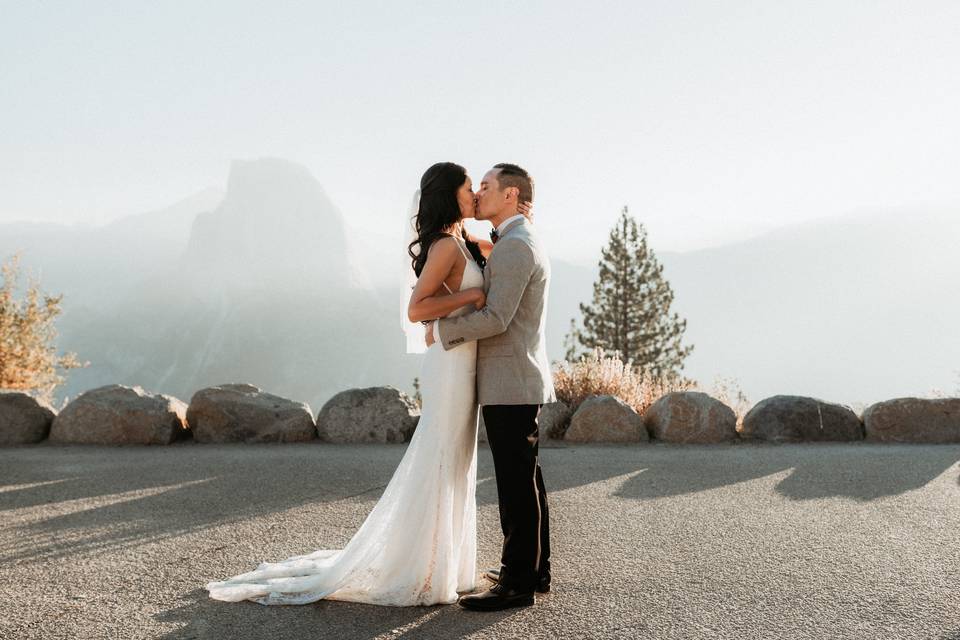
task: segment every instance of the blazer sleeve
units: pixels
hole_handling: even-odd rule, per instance
[[[532,248],[520,238],[504,238],[498,242],[499,247],[490,256],[488,263],[490,284],[485,306],[478,311],[452,318],[442,318],[437,321],[435,338],[442,343],[444,349],[448,350],[464,342],[487,338],[504,332],[514,317],[526,287],[532,276],[536,265]]]

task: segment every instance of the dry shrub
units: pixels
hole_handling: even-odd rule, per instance
[[[58,368],[66,369],[85,366],[90,362],[82,364],[76,360],[76,354],[72,353],[57,357],[54,344],[57,334],[53,321],[60,312],[60,302],[62,295],[54,297],[42,295],[36,282],[33,278],[23,301],[14,298],[19,270],[19,253],[2,266],[3,281],[0,285],[0,388],[26,393],[51,404],[54,389],[65,379],[56,372]]]
[[[608,355],[599,348],[575,362],[558,362],[553,375],[557,398],[575,411],[586,398],[593,395],[610,395],[618,398],[627,404],[639,414],[643,414],[648,407],[665,394],[677,391],[703,391],[730,407],[737,416],[737,429],[741,429],[743,417],[752,405],[737,383],[736,379],[717,376],[711,389],[702,388],[698,382],[679,376],[663,379],[655,378],[622,361],[616,351]],[[558,433],[553,437],[562,437],[565,425],[558,425]]]
[[[733,410],[736,416],[736,427],[737,431],[742,430],[742,426],[743,418],[753,405],[744,393],[740,388],[736,379],[722,376],[717,376],[711,389],[703,389],[698,386],[696,390],[701,391],[722,402]]]
[[[553,374],[555,388],[558,399],[563,402],[574,412],[587,397],[594,395],[609,395],[617,397],[640,414],[651,404],[664,394],[674,391],[691,390],[696,382],[680,377],[657,379],[622,361],[616,351],[608,355],[601,347],[573,362],[560,362]]]
[[[957,377],[957,386],[952,392],[939,387],[934,387],[928,390],[928,392],[920,397],[928,399],[960,398],[960,370],[955,372]]]

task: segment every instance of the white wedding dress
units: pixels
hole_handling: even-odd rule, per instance
[[[421,369],[422,414],[398,466],[379,500],[347,545],[342,550],[318,550],[277,562],[262,562],[255,570],[205,585],[211,598],[225,601],[250,600],[265,605],[310,603],[322,599],[338,600],[397,606],[448,604],[458,601],[458,593],[473,591],[476,586],[476,466],[478,411],[476,400],[476,342],[472,340],[447,351],[438,342],[427,348]],[[456,238],[467,260],[460,289],[483,286],[483,273]],[[470,311],[472,304],[448,314],[450,318]]]

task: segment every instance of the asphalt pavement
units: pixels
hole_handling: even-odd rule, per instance
[[[342,548],[372,508],[405,450],[405,445],[333,445],[329,444],[207,445],[185,442],[163,447],[58,446],[46,444],[0,449],[0,638],[161,638],[178,639],[437,638],[880,639],[960,639],[960,446],[853,443],[690,445],[549,445],[540,449],[551,514],[553,589],[528,608],[486,613],[467,611],[454,604],[425,607],[386,607],[326,600],[303,606],[265,606],[250,602],[228,603],[209,599],[203,584],[253,569],[261,561],[274,561],[320,548]],[[490,451],[481,445],[478,472],[478,571],[498,565],[501,537]]]

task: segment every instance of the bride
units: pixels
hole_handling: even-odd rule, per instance
[[[462,219],[474,217],[476,204],[471,179],[461,165],[445,162],[432,165],[422,176],[410,228],[408,282],[416,282],[405,309],[404,327],[409,351],[426,353],[421,368],[422,415],[398,467],[375,506],[343,550],[318,550],[277,562],[261,562],[255,570],[224,580],[205,584],[211,598],[227,601],[249,600],[262,604],[306,604],[322,599],[400,606],[456,603],[458,594],[476,589],[476,507],[475,494],[478,409],[476,401],[476,341],[468,342],[446,352],[437,342],[426,349],[421,321],[460,315],[485,305],[482,268],[493,244],[468,235]],[[529,216],[529,205],[522,206],[522,212]]]

